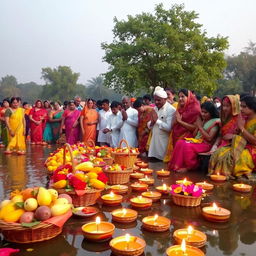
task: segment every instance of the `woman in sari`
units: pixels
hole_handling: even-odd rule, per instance
[[[181,89],[178,94],[179,98],[178,107],[177,106],[176,116],[173,122],[173,126],[172,131],[170,135],[169,140],[167,151],[167,153],[165,157],[164,162],[170,162],[173,150],[173,149],[178,140],[186,138],[186,137],[189,138],[193,137],[196,127],[194,123],[195,123],[197,119],[200,115],[201,111],[199,102],[193,94],[192,92],[186,89]]]
[[[231,148],[232,142],[233,137],[238,133],[238,119],[240,111],[240,107],[239,98],[233,95],[229,95],[222,98],[221,109],[221,131],[220,135],[211,151],[217,150],[212,154],[210,159],[209,166],[209,174],[220,173],[227,176],[231,176],[231,168],[230,170],[231,163],[229,157],[229,152]]]
[[[63,127],[65,126],[65,130],[66,140],[71,146],[79,141],[79,130],[80,132],[79,125],[79,121],[80,113],[81,113],[78,109],[77,111],[75,103],[72,99],[71,101],[69,101],[67,108],[64,112],[62,116],[62,119],[60,127],[60,135],[61,135],[63,131]]]
[[[53,108],[54,108],[51,112],[49,116],[49,121],[51,125],[52,133],[52,138],[53,143],[56,143],[58,140],[60,136],[60,128],[63,112],[60,107],[60,103],[58,102],[54,102],[53,104]]]
[[[80,120],[80,124],[83,136],[83,140],[85,143],[89,140],[96,141],[96,133],[97,125],[99,117],[98,112],[93,108],[94,104],[92,99],[88,99],[87,103],[83,110],[82,109]]]
[[[138,135],[138,140],[139,150],[140,154],[147,152],[147,144],[150,132],[150,130],[147,125],[150,120],[151,122],[151,118],[154,111],[155,112],[154,108],[144,105],[143,104],[141,100],[136,100],[133,105],[133,106],[138,112],[138,125],[137,129]]]
[[[2,107],[1,107],[0,111],[1,133],[1,140],[0,147],[6,147],[8,144],[8,131],[6,126],[5,117],[5,111],[9,108],[10,104],[9,100],[8,99],[4,99],[2,103]]]
[[[189,170],[195,169],[199,166],[198,155],[200,153],[208,152],[211,148],[216,139],[217,134],[219,130],[220,120],[218,111],[212,102],[206,102],[201,105],[201,116],[196,120],[195,124],[197,128],[195,132],[196,135],[195,138],[187,138],[180,140],[178,140],[175,146],[173,151],[172,158],[169,165],[170,170],[181,172],[185,172]]]
[[[14,152],[17,152],[17,154],[25,154],[26,149],[25,138],[25,127],[26,121],[25,123],[24,109],[20,107],[21,98],[17,97],[13,97],[11,100],[11,108],[8,108],[5,112],[5,116],[6,124],[8,131],[8,138],[9,144],[8,142],[7,148],[5,152],[6,154],[10,154]]]
[[[46,144],[51,144],[53,140],[52,130],[50,121],[49,120],[52,109],[50,102],[46,100],[43,104],[44,108],[47,113],[46,119],[44,121],[45,128],[44,126],[43,131],[44,129],[43,136],[43,143],[41,144],[48,145]]]
[[[45,126],[45,121],[47,117],[47,112],[43,107],[42,101],[41,100],[37,100],[35,104],[35,107],[32,108],[29,115],[30,119],[31,139],[31,144],[42,144],[43,142],[43,130]]]

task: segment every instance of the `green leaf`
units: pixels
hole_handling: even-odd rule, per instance
[[[18,202],[14,204],[16,205],[15,206],[18,208],[23,209],[24,207],[24,202]]]
[[[21,226],[24,227],[30,228],[35,226],[41,223],[40,221],[33,221],[35,222],[27,223],[21,223]]]

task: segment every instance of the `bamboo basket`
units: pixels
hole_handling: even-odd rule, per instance
[[[104,172],[108,178],[108,184],[113,185],[125,184],[129,182],[130,180],[130,175],[133,171],[133,169],[131,168],[127,168],[126,170],[120,171],[116,171],[104,170]]]
[[[187,207],[195,207],[200,205],[201,203],[202,196],[200,197],[186,196],[178,194],[172,194],[172,198],[174,203],[177,205]]]
[[[113,155],[114,162],[118,164],[126,167],[127,168],[133,168],[139,154],[140,153],[130,153],[130,148],[127,141],[123,139],[123,140],[120,141],[119,146],[120,148],[123,142],[124,143],[125,143],[128,149],[129,149],[129,153],[120,153],[112,152],[112,157]]]
[[[61,233],[62,231],[62,227],[57,226],[53,224],[43,223],[43,222],[35,226],[30,228],[22,227],[20,223],[15,223],[5,222],[1,220],[0,221],[0,229],[5,239],[10,242],[17,243],[30,243],[39,242],[51,239],[55,237]]]
[[[68,192],[64,189],[57,189],[58,193],[65,193],[71,196],[74,207],[94,205],[99,197],[100,197],[101,193],[102,190],[96,189],[87,189],[84,195],[78,196],[75,191],[68,191]],[[72,172],[76,171],[75,170],[74,160],[72,154],[72,150],[69,144],[65,144],[64,147],[63,163],[65,164],[66,156],[66,147],[70,153],[71,157],[72,168]]]
[[[107,164],[105,165],[112,165],[114,161],[115,160],[111,157],[103,157],[103,161]]]

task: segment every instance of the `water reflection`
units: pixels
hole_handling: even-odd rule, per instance
[[[208,240],[206,246],[202,249],[209,255],[254,255],[254,244],[256,241],[256,195],[255,184],[252,184],[254,189],[251,193],[243,194],[233,191],[232,188],[233,181],[222,183],[215,183],[215,189],[207,194],[200,207],[195,207],[187,208],[174,205],[169,194],[162,197],[160,202],[153,203],[151,209],[143,210],[138,210],[138,218],[135,222],[124,224],[114,223],[116,227],[114,237],[128,233],[145,239],[147,245],[144,256],[149,256],[164,255],[166,249],[174,243],[172,236],[174,230],[192,225],[196,228],[206,233]],[[74,217],[69,220],[64,227],[61,235],[52,240],[40,243],[28,245],[15,245],[11,244],[12,247],[21,249],[21,255],[39,256],[52,255],[50,256],[96,255],[109,256],[111,253],[108,242],[102,243],[93,243],[85,240],[81,228],[82,225],[88,222],[95,221],[96,216],[100,216],[102,220],[108,221],[112,222],[111,211],[115,209],[124,207],[131,208],[129,201],[131,197],[139,195],[141,193],[133,193],[130,188],[127,194],[124,195],[124,201],[121,206],[111,207],[102,205],[100,201],[97,207],[102,211],[97,215],[87,219]],[[1,150],[0,163],[0,200],[5,199],[11,190],[32,186],[45,186],[47,183],[47,172],[44,166],[44,162],[49,153],[53,150],[46,147],[36,146],[29,148],[27,156],[5,156]],[[226,223],[214,223],[204,220],[201,214],[201,207],[216,201],[223,207],[228,209],[232,212],[230,221]],[[171,219],[172,224],[169,231],[162,233],[153,233],[142,229],[142,219],[146,216],[155,214],[161,215]],[[185,177],[195,182],[208,179],[203,174],[192,172],[187,174],[172,174],[169,178],[159,179],[154,175],[156,186],[165,183],[169,185],[173,183],[178,179],[182,179]],[[160,163],[150,163],[150,168],[157,169],[161,169],[165,167]],[[28,253],[27,249],[32,247],[34,250]]]

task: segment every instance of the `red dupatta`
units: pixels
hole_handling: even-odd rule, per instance
[[[192,124],[196,121],[199,116],[201,112],[201,109],[199,101],[196,98],[192,93],[191,91],[188,91],[188,95],[186,103],[184,107],[181,107],[179,103],[177,110],[180,114],[182,118],[182,122],[183,121],[187,123]],[[178,123],[176,123],[173,127],[172,135],[173,141],[173,145],[175,145],[178,140],[187,137],[193,137],[193,132],[190,131]]]

